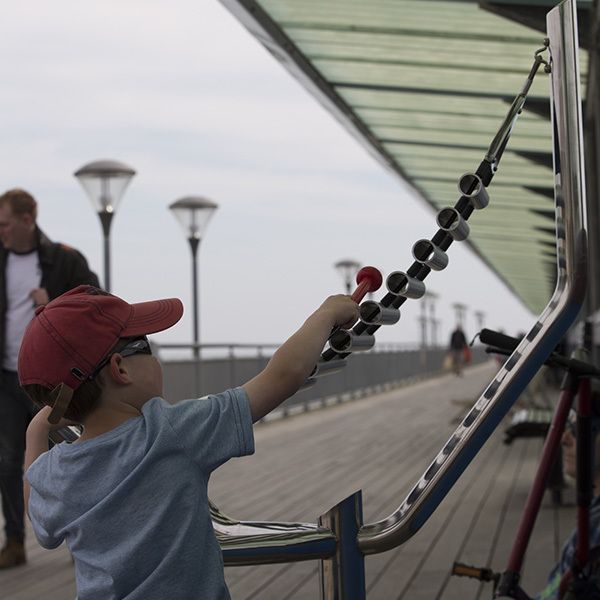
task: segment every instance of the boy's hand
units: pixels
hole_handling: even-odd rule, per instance
[[[35,307],[44,306],[49,303],[49,296],[47,290],[44,288],[34,288],[29,295],[32,300]]]
[[[62,418],[57,424],[51,424],[48,419],[52,409],[48,405],[39,410],[33,418],[29,426],[32,430],[41,431],[47,431],[48,433],[71,425],[77,425],[77,422]]]
[[[346,329],[352,327],[357,320],[359,315],[359,311],[358,304],[349,296],[340,294],[328,297],[317,311],[326,311],[331,314],[333,321],[332,327],[340,327]]]

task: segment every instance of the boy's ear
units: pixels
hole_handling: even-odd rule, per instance
[[[109,363],[108,362],[107,376],[115,382],[116,384],[127,385],[132,382],[130,374],[123,360],[123,357],[118,353],[114,353],[111,357]]]

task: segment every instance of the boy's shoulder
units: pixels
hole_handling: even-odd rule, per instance
[[[193,459],[211,471],[233,456],[241,456],[253,453],[254,449],[253,426],[248,397],[242,386],[196,399],[185,400],[172,404],[165,402],[159,405],[178,443]]]
[[[229,406],[236,414],[249,412],[248,405],[248,398],[245,391],[241,386],[213,394],[209,394],[198,398],[192,398],[171,402],[161,397],[155,397],[147,401],[142,408],[142,415],[146,422],[151,423],[169,424],[177,429],[182,423],[191,420],[195,421],[195,427],[201,427],[209,422],[213,413],[222,413]]]
[[[216,393],[207,394],[203,396],[172,401],[166,399],[161,397],[155,397],[146,402],[142,410],[144,414],[154,412],[168,413],[180,411],[208,409],[211,405],[227,403],[242,404],[248,403],[248,397],[243,387],[236,387]]]

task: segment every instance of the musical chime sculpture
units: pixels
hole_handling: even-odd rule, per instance
[[[350,330],[337,330],[329,337],[329,348],[323,352],[321,359],[304,387],[314,385],[319,377],[337,372],[346,366],[346,357],[353,352],[370,350],[375,344],[374,334],[381,326],[396,324],[400,318],[400,307],[407,299],[419,299],[426,294],[425,278],[433,271],[441,271],[449,265],[447,250],[453,242],[467,240],[470,230],[467,221],[474,211],[485,209],[490,200],[487,190],[496,172],[514,126],[523,108],[528,93],[537,71],[543,64],[546,72],[550,71],[549,63],[541,55],[548,47],[544,47],[535,52],[533,64],[522,91],[513,101],[507,116],[475,173],[466,173],[459,178],[457,186],[460,196],[455,206],[442,208],[436,215],[438,230],[431,239],[419,239],[412,247],[413,264],[405,271],[394,271],[386,279],[387,294],[378,302],[369,300],[360,305],[360,321]],[[368,292],[376,291],[381,286],[381,274],[373,267],[365,267],[358,272],[356,279],[359,286],[352,296],[359,301]]]

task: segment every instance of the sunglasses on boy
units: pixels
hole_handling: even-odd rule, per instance
[[[124,357],[133,356],[131,355],[140,354],[151,355],[152,352],[150,344],[147,338],[145,336],[137,338],[129,342],[121,348],[117,347],[110,352],[97,366],[88,378],[90,380],[95,378],[98,374],[109,362],[112,355],[117,353]]]

